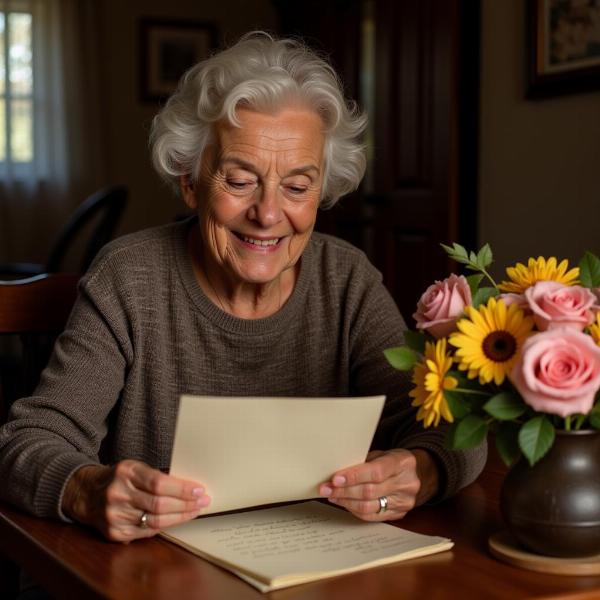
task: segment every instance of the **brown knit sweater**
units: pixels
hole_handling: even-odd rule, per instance
[[[79,466],[98,463],[109,464],[127,458],[138,459],[166,472],[169,466],[179,394],[183,393],[231,396],[335,396],[385,394],[389,397],[372,447],[382,449],[391,447],[424,448],[433,453],[442,468],[444,486],[439,497],[447,496],[473,480],[484,466],[485,447],[469,452],[450,452],[442,446],[443,431],[422,429],[407,397],[409,378],[389,367],[383,355],[383,349],[401,344],[404,323],[380,276],[361,252],[341,240],[314,233],[302,257],[300,273],[293,294],[279,312],[265,319],[247,320],[231,317],[209,301],[196,282],[185,243],[189,222],[160,227],[127,236],[108,245],[82,280],[78,300],[34,396],[15,402],[8,423],[0,429],[0,497],[37,515],[64,518],[59,506],[67,479]]]

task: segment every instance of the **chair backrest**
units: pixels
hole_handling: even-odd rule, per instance
[[[128,190],[123,186],[111,186],[102,189],[89,196],[77,209],[70,219],[59,233],[55,241],[46,265],[46,272],[51,273],[59,272],[63,260],[68,253],[71,246],[84,226],[92,220],[97,215],[101,214],[91,234],[84,251],[80,270],[81,274],[86,271],[99,249],[111,239],[127,202]]]
[[[37,384],[40,374],[47,362],[56,336],[63,330],[76,298],[79,275],[73,274],[57,273],[41,275],[26,279],[6,281],[0,281],[0,334],[18,335],[21,341],[22,351],[17,364],[6,363],[0,373],[0,424],[6,417],[10,403],[17,395],[30,394]],[[3,356],[0,360],[9,361],[9,357]],[[17,377],[20,381],[14,382]]]

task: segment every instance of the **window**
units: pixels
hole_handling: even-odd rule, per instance
[[[33,162],[33,86],[32,51],[32,13],[3,11],[0,14],[0,163],[11,164],[17,169],[22,165]]]
[[[99,75],[100,61],[97,27],[100,3],[95,0],[0,0],[0,210],[10,202],[20,209],[27,201],[39,202],[41,197],[52,196],[60,204],[75,192],[74,187],[95,179],[102,166],[100,111],[101,88]],[[6,218],[7,208],[0,220]]]

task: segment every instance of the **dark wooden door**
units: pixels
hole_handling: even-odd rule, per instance
[[[369,168],[361,189],[357,193],[342,199],[335,208],[321,214],[317,228],[348,240],[364,250],[383,274],[385,283],[409,323],[418,297],[433,280],[445,277],[451,267],[438,243],[458,241],[473,248],[476,238],[476,223],[479,3],[475,0],[358,0],[348,2],[332,1],[302,3],[307,8],[300,17],[280,3],[283,32],[301,34],[311,43],[325,49],[343,78],[349,95],[358,99],[370,114],[369,147]]]

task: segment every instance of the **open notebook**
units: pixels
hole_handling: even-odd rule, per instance
[[[315,501],[239,513],[201,518],[169,529],[161,534],[167,539],[232,572],[263,592],[423,556],[450,549],[453,543],[445,538],[421,535],[383,523],[368,523],[359,520],[346,511]]]

